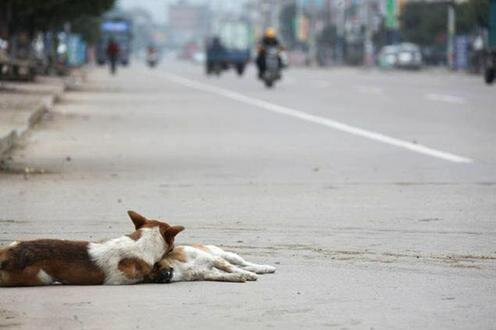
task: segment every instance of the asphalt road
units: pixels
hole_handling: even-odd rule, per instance
[[[285,79],[272,90],[265,89],[250,70],[242,79],[229,72],[219,78],[205,78],[201,67],[167,61],[154,70],[136,65],[111,78],[105,70],[94,70],[85,84],[66,94],[53,113],[44,120],[13,155],[9,171],[0,174],[0,242],[41,237],[99,240],[131,232],[132,226],[125,213],[129,208],[188,228],[178,238],[178,244],[199,242],[221,245],[251,260],[276,265],[277,272],[246,284],[204,282],[110,287],[0,288],[0,327],[62,329],[142,328],[173,329],[335,328],[490,329],[496,325],[496,89],[483,85],[481,78],[440,72],[384,72],[356,69],[293,69],[285,72]]]

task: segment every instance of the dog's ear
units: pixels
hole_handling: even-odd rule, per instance
[[[135,226],[136,231],[137,230],[141,228],[147,221],[147,219],[143,216],[134,211],[130,210],[129,209],[128,214],[132,221]]]
[[[183,226],[172,226],[168,228],[167,228],[163,234],[164,238],[169,245],[172,244],[176,235],[185,229]]]

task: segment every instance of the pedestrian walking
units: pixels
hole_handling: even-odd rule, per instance
[[[110,70],[111,74],[115,74],[116,72],[117,61],[119,56],[120,50],[119,45],[112,39],[110,39],[106,50],[108,59],[110,64]]]

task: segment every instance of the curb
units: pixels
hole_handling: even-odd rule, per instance
[[[0,137],[0,160],[4,159],[13,148],[19,143],[22,138],[26,136],[33,126],[37,124],[43,117],[44,114],[52,110],[56,102],[60,100],[66,88],[65,84],[61,91],[45,97],[39,103],[29,117],[27,123],[21,128],[16,128],[6,135],[7,136]]]
[[[41,120],[44,114],[52,110],[54,106],[55,103],[60,100],[60,95],[56,94],[58,95],[53,95],[45,97],[30,116],[28,120],[28,127],[23,132],[19,133],[19,136],[22,137],[36,124]]]
[[[7,135],[3,137],[0,137],[0,160],[4,157],[7,152],[14,146],[15,142],[17,139],[17,134],[15,130],[13,130]]]

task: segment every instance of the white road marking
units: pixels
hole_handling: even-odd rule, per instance
[[[425,95],[425,98],[432,101],[438,101],[451,103],[460,104],[464,104],[467,102],[464,98],[456,96],[444,94],[438,94],[430,93]]]
[[[328,127],[344,132],[394,146],[398,147],[429,156],[457,163],[473,163],[472,159],[456,155],[451,153],[438,150],[392,137],[379,133],[352,126],[335,120],[310,114],[283,106],[275,104],[262,100],[246,96],[237,92],[187,79],[174,74],[166,73],[166,78],[173,82],[195,89],[206,92],[215,94],[250,105],[276,113],[296,118]]]

